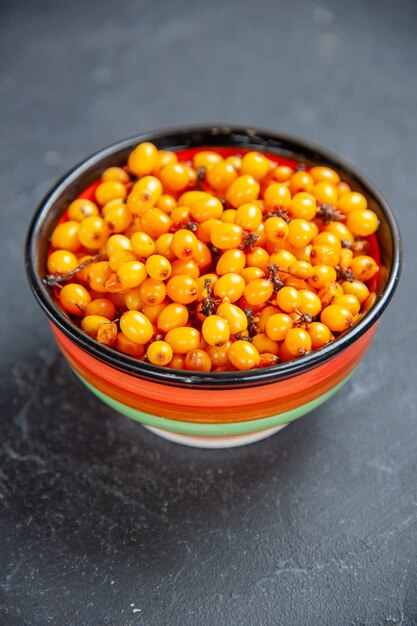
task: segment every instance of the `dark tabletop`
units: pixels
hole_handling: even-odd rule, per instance
[[[336,2],[247,0],[42,1],[0,1],[0,256],[1,453],[0,476],[0,624],[10,625],[215,626],[290,625],[417,625],[417,386],[416,382],[417,88],[417,3],[410,0]],[[24,234],[35,207],[50,185],[80,158],[116,140],[159,127],[192,122],[225,122],[268,127],[300,135],[333,149],[354,163],[377,185],[394,209],[403,234],[405,263],[400,287],[382,321],[371,349],[351,381],[331,401],[268,440],[247,447],[214,451],[193,449],[166,442],[101,404],[72,375],[55,347],[48,325],[27,287],[22,261]]]

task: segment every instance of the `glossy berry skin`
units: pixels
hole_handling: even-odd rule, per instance
[[[210,239],[212,244],[221,250],[225,250],[233,248],[238,248],[242,243],[244,234],[243,230],[239,225],[235,224],[220,222],[219,224],[215,224],[210,235]]]
[[[273,286],[271,282],[267,279],[256,279],[246,285],[243,294],[245,298],[250,305],[258,305],[267,302],[271,297],[273,293]]]
[[[287,349],[291,354],[297,357],[301,356],[305,354],[311,350],[312,344],[311,338],[309,334],[304,329],[300,328],[293,328],[288,331],[285,337],[284,341]]]
[[[216,267],[216,274],[219,276],[232,272],[235,273],[240,274],[244,268],[246,263],[246,257],[243,251],[234,247],[223,252],[218,261]]]
[[[232,334],[236,334],[242,332],[246,330],[248,325],[248,321],[247,317],[241,308],[229,302],[222,302],[218,307],[216,312],[218,317],[219,316],[226,320]]]
[[[260,362],[260,356],[258,351],[255,346],[248,342],[243,340],[239,340],[233,342],[228,351],[228,356],[231,363],[236,369],[246,371],[258,366]]]
[[[164,301],[167,294],[167,288],[164,282],[156,280],[152,278],[148,278],[141,283],[139,290],[139,294],[142,301],[145,305],[155,306],[159,305]]]
[[[289,315],[281,313],[275,313],[267,318],[265,325],[265,333],[268,338],[275,341],[282,341],[285,337],[288,332],[293,326],[293,320]]]
[[[136,147],[130,154],[128,158],[128,167],[131,172],[138,177],[141,177],[152,173],[156,166],[157,162],[158,151],[155,145],[149,142],[143,142]]]
[[[78,221],[68,221],[64,222],[55,227],[51,237],[51,243],[54,248],[67,250],[71,252],[76,252],[80,249],[81,245],[79,238],[80,225]]]
[[[177,258],[182,259],[191,259],[197,251],[198,246],[198,242],[197,238],[194,233],[188,230],[184,229],[180,229],[173,234],[171,245],[171,249],[173,253]]]
[[[78,261],[76,256],[71,252],[67,250],[56,250],[50,254],[47,261],[47,269],[48,273],[53,274],[64,274],[73,270],[79,265]]]
[[[332,339],[332,335],[330,330],[327,326],[320,322],[313,322],[308,326],[307,331],[311,340],[311,346],[313,350],[320,348],[328,344]]]
[[[200,333],[197,329],[189,327],[178,327],[168,331],[165,337],[165,341],[169,343],[176,354],[186,354],[191,350],[199,348],[201,339]]]
[[[165,341],[158,341],[151,342],[147,350],[147,355],[149,362],[155,365],[161,366],[165,366],[169,364],[172,359],[173,355],[173,351],[171,345]]]
[[[236,211],[234,222],[236,224],[242,228],[247,231],[253,232],[257,230],[262,222],[262,211],[256,203],[246,203],[239,206]]]
[[[270,162],[266,156],[258,152],[254,151],[247,153],[243,156],[241,164],[240,169],[242,175],[247,175],[252,176],[255,180],[259,181],[266,176],[270,169]]]
[[[157,325],[158,329],[165,333],[174,328],[185,326],[187,324],[189,315],[188,310],[183,304],[175,303],[171,303],[166,305],[159,315],[157,321]]]
[[[63,286],[59,294],[60,302],[65,311],[76,316],[82,316],[86,307],[91,301],[91,296],[88,290],[83,286],[75,283],[71,283]]]
[[[144,176],[135,183],[127,199],[127,207],[135,217],[143,215],[146,211],[155,206],[162,195],[163,191],[163,187],[161,182],[156,176]]]
[[[170,261],[163,256],[157,254],[153,254],[147,258],[145,266],[149,277],[153,279],[158,281],[162,281],[168,279],[172,271],[172,267]]]
[[[130,310],[123,313],[120,319],[120,326],[121,330],[128,339],[135,343],[144,345],[152,338],[154,331],[152,324],[144,314],[138,311]]]
[[[379,223],[376,215],[373,211],[369,210],[355,209],[348,214],[346,222],[347,226],[355,236],[366,237],[374,233],[378,228]]]
[[[185,369],[191,371],[196,371],[209,372],[212,368],[212,363],[209,354],[204,350],[198,348],[189,351],[185,357]]]
[[[71,220],[80,222],[87,217],[95,216],[99,216],[99,210],[96,204],[89,200],[85,199],[76,199],[69,205],[67,213],[68,218],[71,222]]]
[[[155,243],[151,236],[146,233],[142,231],[140,231],[133,234],[130,239],[130,244],[132,249],[137,255],[146,259],[155,253]]]
[[[105,244],[109,236],[110,232],[106,223],[101,217],[92,216],[86,218],[80,223],[78,236],[81,244],[86,248],[92,250],[98,250]]]
[[[228,298],[231,303],[236,302],[243,294],[245,287],[245,282],[241,275],[233,273],[227,273],[220,277],[214,284],[214,294],[222,300]]]
[[[123,200],[127,194],[126,186],[120,182],[114,181],[107,181],[100,184],[97,188],[95,192],[95,197],[97,202],[100,206],[104,206],[111,201],[117,199]]]
[[[321,314],[321,322],[327,326],[332,332],[343,332],[352,326],[353,322],[353,317],[351,311],[345,307],[338,305],[329,305],[328,307],[324,308]]]
[[[236,209],[243,204],[252,202],[258,198],[260,187],[259,183],[251,175],[242,175],[233,181],[226,192],[226,201]]]
[[[113,320],[116,316],[116,311],[115,306],[113,302],[107,298],[98,298],[90,301],[87,305],[84,311],[84,315],[98,315],[106,318],[109,320]]]
[[[196,281],[192,277],[185,275],[177,275],[170,278],[167,284],[167,296],[174,302],[182,304],[189,304],[198,298],[198,287]]]
[[[230,328],[226,319],[217,315],[211,315],[204,320],[202,326],[202,334],[204,339],[209,345],[216,346],[222,345],[230,339]]]

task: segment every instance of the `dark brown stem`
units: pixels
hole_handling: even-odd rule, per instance
[[[92,263],[100,261],[107,260],[107,255],[103,254],[98,254],[84,261],[78,266],[72,270],[64,274],[50,274],[43,277],[42,281],[45,286],[52,288],[59,285],[67,280]]]

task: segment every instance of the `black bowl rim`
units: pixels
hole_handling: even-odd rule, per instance
[[[53,324],[83,350],[116,369],[149,381],[182,387],[191,385],[195,388],[239,388],[279,382],[319,366],[343,351],[369,330],[382,314],[394,294],[401,273],[402,249],[398,224],[388,204],[374,185],[354,166],[333,152],[314,143],[291,134],[255,127],[234,126],[225,124],[198,124],[161,129],[140,134],[112,144],[94,153],[67,171],[47,193],[37,208],[28,230],[25,249],[25,268],[31,288],[39,304]],[[377,201],[388,223],[392,239],[393,253],[391,268],[382,291],[374,305],[349,332],[317,351],[293,361],[255,370],[230,372],[191,372],[158,367],[119,353],[95,341],[72,324],[55,304],[35,270],[37,234],[42,222],[56,198],[90,168],[98,165],[101,160],[144,141],[172,140],[172,148],[176,142],[179,149],[184,146],[184,138],[194,134],[202,134],[213,141],[201,142],[201,146],[215,146],[220,137],[240,136],[243,143],[231,142],[223,144],[244,149],[257,147],[261,150],[286,154],[281,144],[292,145],[287,150],[293,156],[302,156],[303,152],[314,153],[319,160],[348,174],[359,182]],[[253,142],[258,138],[260,143],[246,143],[243,138]]]

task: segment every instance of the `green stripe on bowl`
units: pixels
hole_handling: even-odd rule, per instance
[[[83,378],[78,372],[71,368],[84,385],[102,401],[118,412],[138,422],[164,430],[183,434],[207,436],[219,436],[245,434],[259,431],[293,421],[318,407],[340,389],[350,377],[352,373],[330,390],[317,398],[299,407],[280,414],[249,421],[220,424],[210,424],[187,422],[182,422],[152,415],[127,406],[113,399],[97,389]]]

